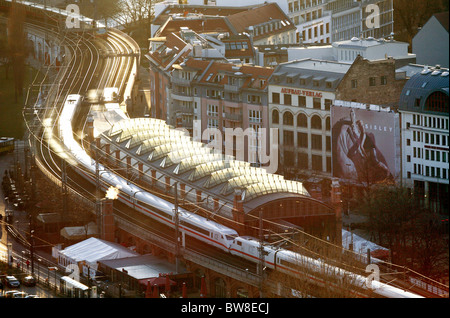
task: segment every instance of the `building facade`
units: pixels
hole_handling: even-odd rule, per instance
[[[336,96],[336,90],[339,83],[349,69],[351,65],[342,63],[310,59],[299,60],[281,64],[275,70],[270,80],[268,93],[269,97],[269,120],[270,126],[279,129],[280,152],[280,173],[293,177],[304,175],[331,176],[331,141],[330,118],[330,108]]]
[[[448,69],[429,69],[425,67],[423,71],[412,76],[405,85],[400,98],[399,110],[401,115],[402,138],[401,142],[402,150],[402,178],[404,185],[412,189],[416,196],[423,201],[425,206],[444,214],[448,214],[449,150],[449,84]]]
[[[397,105],[404,86],[407,80],[404,73],[396,72],[396,63],[394,59],[390,58],[370,61],[361,56],[357,56],[351,67],[339,84],[336,99],[341,100],[369,104],[391,106]]]

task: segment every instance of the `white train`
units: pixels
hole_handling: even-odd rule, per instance
[[[241,236],[234,230],[212,221],[179,208],[179,230],[182,236],[187,235],[235,255],[256,263],[260,262],[260,243],[255,237]],[[349,272],[337,267],[329,265],[320,260],[315,259],[287,250],[264,246],[264,263],[266,267],[294,276],[307,277],[321,285],[339,289],[339,284],[333,283],[333,279],[324,281],[319,274],[327,273],[338,279],[351,278],[360,288],[366,288],[366,277]],[[112,186],[120,188],[119,200],[151,217],[161,223],[173,228],[175,227],[174,212],[174,204],[148,192],[132,184],[128,184],[127,180],[99,165],[99,175],[102,181],[103,191]],[[69,95],[62,110],[59,122],[60,135],[63,143],[67,150],[84,168],[76,170],[91,182],[95,183],[96,164],[73,138],[72,119],[76,109],[80,104],[83,98],[79,95]],[[416,298],[420,296],[380,282],[372,281],[373,293],[383,297],[394,298]],[[367,297],[365,294],[355,291],[355,295],[361,297]]]

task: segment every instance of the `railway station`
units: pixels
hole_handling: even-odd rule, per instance
[[[241,235],[258,236],[260,218],[262,218],[265,240],[278,240],[277,233],[283,234],[296,229],[301,229],[311,234],[333,242],[341,242],[339,202],[332,206],[312,197],[301,182],[286,180],[280,175],[267,173],[263,168],[252,166],[247,162],[236,160],[232,157],[218,153],[204,144],[193,140],[184,132],[168,125],[162,120],[150,118],[121,119],[112,124],[110,128],[98,133],[99,127],[105,128],[105,122],[101,118],[112,118],[112,115],[96,116],[98,122],[94,121],[90,135],[94,139],[94,129],[97,135],[95,144],[100,147],[99,156],[101,162],[144,188],[155,189],[170,199],[175,196],[175,187],[177,187],[178,203],[189,210],[216,221],[234,229]]]

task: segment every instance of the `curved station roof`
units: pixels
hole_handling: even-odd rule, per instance
[[[244,205],[244,212],[249,212],[257,207],[276,199],[296,197],[307,198],[313,200],[301,182],[286,180],[280,175],[267,173],[264,168],[254,167],[247,162],[235,160],[233,156],[226,156],[220,153],[215,153],[213,148],[209,147],[204,143],[192,140],[187,131],[179,130],[166,124],[163,120],[151,118],[136,118],[118,121],[107,131],[102,134],[105,137],[133,158],[148,167],[157,170],[166,175],[216,198],[233,202],[236,191],[240,194]]]

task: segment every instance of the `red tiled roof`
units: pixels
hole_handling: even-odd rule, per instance
[[[165,36],[173,32],[179,32],[181,27],[186,27],[196,32],[221,32],[219,33],[228,32],[232,32],[229,26],[223,17],[210,18],[201,18],[195,19],[171,19],[163,26],[158,30],[155,36]]]
[[[154,24],[159,25],[164,23],[170,15],[179,14],[201,14],[205,16],[219,16],[223,17],[240,12],[248,10],[253,6],[241,7],[215,6],[184,5],[170,5],[165,9],[157,16],[153,22]]]
[[[276,33],[283,32],[289,29],[297,29],[292,23],[289,18],[281,9],[276,3],[269,3],[264,5],[254,7],[250,10],[245,11],[234,14],[227,17],[227,18],[230,23],[235,29],[237,33],[246,32],[249,26],[255,26],[273,20],[289,21],[289,24],[286,24],[286,26],[282,26]]]
[[[198,79],[198,83],[208,83],[212,84],[223,85],[228,83],[228,76],[240,72],[246,78],[241,88],[265,89],[268,84],[268,79],[275,69],[256,66],[242,65],[239,70],[234,69],[235,65],[226,63],[216,62],[211,63],[207,61],[203,61],[192,59],[188,59],[185,64],[189,67],[201,69],[206,71],[203,77]],[[217,75],[224,75],[220,82],[216,82]],[[261,85],[261,80],[264,80],[263,85]]]

